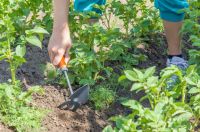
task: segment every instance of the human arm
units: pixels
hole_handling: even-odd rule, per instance
[[[68,63],[70,58],[69,55],[69,51],[71,47],[72,43],[71,44],[70,32],[68,24],[68,18],[69,12],[70,0],[52,0],[53,4],[53,31],[49,41],[48,48],[49,56],[51,61],[54,66],[58,66],[63,56],[65,56],[65,62]]]

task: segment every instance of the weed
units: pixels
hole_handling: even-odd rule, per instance
[[[47,111],[45,110],[39,109],[33,106],[30,106],[31,97],[33,93],[38,93],[42,94],[44,92],[43,89],[38,86],[33,87],[28,90],[29,91],[23,92],[21,91],[21,87],[20,85],[0,84],[0,101],[1,99],[0,108],[0,120],[5,124],[9,126],[14,128],[16,131],[21,132],[25,132],[29,131],[38,130],[39,131],[41,127],[41,122],[43,117],[46,115]]]
[[[38,1],[33,4],[28,1],[15,0],[17,1],[5,0],[0,3],[0,9],[1,7],[0,14],[0,61],[5,61],[9,63],[8,69],[10,70],[12,84],[0,84],[0,120],[5,124],[13,128],[17,131],[21,132],[28,131],[38,131],[41,127],[41,121],[47,111],[30,106],[31,97],[33,93],[42,92],[41,88],[36,86],[29,89],[25,92],[22,91],[22,87],[19,82],[16,78],[16,71],[22,64],[26,62],[24,57],[26,53],[26,47],[28,43],[37,47],[42,48],[42,43],[40,42],[44,39],[44,35],[49,33],[44,29],[41,26],[43,22],[39,21],[38,16],[38,7],[42,4]],[[30,17],[32,13],[32,17]]]
[[[200,27],[199,20],[200,12],[199,7],[200,9],[200,4],[198,0],[193,0],[195,1],[190,1],[190,8],[186,9],[185,8],[186,16],[186,21],[185,19],[184,24],[181,32],[189,35],[189,40],[192,44],[194,48],[190,50],[189,51],[189,60],[190,64],[197,64],[198,71],[200,74],[200,66],[199,68],[200,62],[200,50],[199,52],[200,46]]]
[[[99,110],[107,108],[114,102],[116,94],[115,93],[115,92],[103,86],[97,86],[96,88],[91,90],[90,100],[94,103],[95,109]]]

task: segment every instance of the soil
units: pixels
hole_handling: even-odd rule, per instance
[[[122,107],[117,100],[109,109],[98,112],[94,110],[87,104],[83,106],[75,112],[67,110],[61,110],[56,107],[62,103],[63,103],[64,99],[62,93],[62,89],[57,86],[46,85],[45,83],[44,76],[41,72],[42,65],[43,65],[49,62],[47,49],[48,39],[45,39],[43,43],[43,48],[42,50],[38,48],[34,47],[27,47],[27,52],[26,56],[27,60],[27,63],[23,65],[19,70],[18,68],[17,75],[18,79],[22,80],[27,85],[42,85],[45,90],[45,95],[33,95],[33,104],[39,107],[51,110],[45,118],[42,123],[43,128],[44,132],[75,132],[73,131],[82,132],[100,132],[105,126],[109,124],[108,118],[115,115],[123,114],[127,114],[131,111]],[[155,65],[158,67],[158,71],[165,67],[166,57],[166,53],[164,50],[163,46],[167,44],[163,36],[164,35],[159,36],[162,40],[162,46],[157,46],[156,42],[150,41],[151,45],[145,49],[141,51],[148,56],[148,60],[140,63],[138,67],[143,68],[149,67]],[[8,66],[6,62],[0,62],[0,82],[6,82],[10,78],[9,73]],[[143,96],[144,93],[134,94],[130,94],[129,90],[124,90],[119,88],[118,96],[123,97],[129,97],[133,98],[138,99]],[[0,123],[0,132],[13,132],[13,130]],[[143,106],[149,106],[148,102],[144,102]]]
[[[0,124],[0,132],[11,132],[13,131],[1,123]]]
[[[46,92],[44,96],[36,95],[34,97],[34,101],[35,105],[40,107],[41,108],[49,109],[50,113],[47,115],[42,124],[45,129],[45,131],[52,132],[70,132],[75,131],[80,132],[78,131],[89,132],[98,132],[102,130],[102,128],[104,128],[107,123],[105,120],[107,119],[107,116],[103,114],[98,113],[94,111],[90,108],[87,105],[83,106],[75,112],[73,112],[69,110],[61,110],[56,107],[62,103],[63,103],[64,99],[62,94],[61,89],[55,89],[55,87],[49,86],[44,86]]]
[[[100,132],[108,123],[108,118],[115,115],[123,114],[126,112],[119,102],[115,102],[109,109],[102,111],[98,112],[94,110],[87,104],[83,106],[75,112],[67,110],[61,110],[56,107],[65,101],[62,93],[62,89],[57,86],[49,86],[45,84],[44,76],[41,69],[43,64],[44,65],[49,61],[47,49],[48,39],[44,39],[43,46],[42,50],[36,47],[28,46],[27,51],[25,58],[27,58],[27,63],[23,64],[22,67],[17,70],[17,78],[22,81],[26,85],[31,86],[38,85],[42,85],[45,90],[45,95],[33,95],[33,104],[41,108],[49,109],[50,111],[42,123],[43,129],[44,132],[70,132],[74,131],[81,132]],[[6,62],[0,62],[0,83],[5,82],[10,78],[9,74],[8,65]],[[0,132],[13,132],[12,129],[0,123]],[[124,95],[127,95],[129,92],[124,91]]]

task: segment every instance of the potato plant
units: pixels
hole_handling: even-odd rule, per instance
[[[38,26],[33,27],[33,26],[28,27],[26,20],[28,16],[27,12],[22,12],[25,10],[20,7],[21,2],[15,1],[17,2],[8,1],[4,1],[0,4],[3,9],[1,10],[0,17],[0,44],[1,42],[0,49],[0,61],[5,60],[9,63],[10,67],[10,71],[12,80],[12,84],[15,84],[16,80],[15,73],[16,75],[16,69],[20,66],[25,62],[25,60],[24,56],[26,52],[26,44],[29,43],[38,47],[42,48],[42,44],[41,41],[43,38],[43,34],[48,34],[48,32],[42,28]],[[22,14],[16,17],[15,13],[18,12]],[[13,6],[16,8],[11,8],[9,7]]]
[[[186,75],[183,75],[181,71],[177,67],[173,66],[165,69],[161,72],[160,79],[158,76],[154,76],[155,71],[155,67],[148,68],[147,70],[143,71],[136,69],[125,71],[125,77],[132,81],[134,82],[131,88],[131,91],[135,91],[137,94],[139,91],[143,91],[147,94],[138,101],[134,100],[126,100],[122,102],[122,106],[123,105],[131,109],[132,113],[126,116],[119,116],[113,117],[109,120],[116,122],[116,127],[112,128],[111,126],[107,126],[104,130],[104,132],[125,131],[183,131],[187,132],[188,131],[195,131],[200,123],[199,103],[200,91],[200,76],[196,72],[196,66],[190,66],[187,70]],[[175,85],[172,90],[167,90],[167,79],[176,74],[179,78],[180,82]],[[144,107],[141,103],[146,99],[150,102],[150,107]],[[124,76],[120,78],[124,78]]]
[[[161,30],[162,28],[158,13],[153,7],[153,5],[151,1],[145,0],[128,0],[124,3],[126,4],[122,4],[120,0],[113,0],[111,4],[114,12],[114,15],[123,21],[123,25],[125,30],[125,36],[127,37],[131,34],[135,36],[136,37],[144,37],[147,35],[151,35],[151,33],[156,33],[156,32]]]
[[[197,64],[198,66],[198,72],[200,72],[200,66],[199,68],[200,60],[200,50],[199,52],[200,46],[200,26],[199,22],[200,10],[200,2],[197,0],[193,0],[195,1],[190,1],[190,5],[191,5],[189,9],[185,10],[187,15],[186,16],[187,19],[185,20],[184,25],[182,31],[184,33],[188,35],[189,35],[189,40],[195,48],[196,49],[193,49],[189,50],[189,54],[190,60],[189,60],[191,64]]]
[[[0,60],[5,60],[9,63],[10,67],[10,71],[12,80],[12,84],[15,84],[16,80],[16,75],[15,77],[16,71],[16,69],[20,66],[25,62],[25,60],[24,56],[26,52],[26,44],[29,43],[31,44],[39,47],[42,48],[42,46],[41,42],[37,36],[36,35],[40,34],[42,40],[42,34],[47,34],[47,31],[42,28],[38,27],[34,27],[36,28],[30,30],[26,30],[25,35],[23,35],[17,36],[20,38],[15,38],[16,34],[17,30],[16,32],[14,25],[13,27],[13,23],[9,17],[3,17],[3,21],[2,19],[0,26],[0,29],[4,30],[3,34],[2,32],[1,35],[1,43],[0,48],[1,46],[0,53]]]
[[[37,19],[39,10],[33,6],[39,6],[41,3],[34,1],[37,3],[26,1],[18,0],[14,1],[10,0],[5,0],[0,3],[0,61],[6,61],[9,65],[8,69],[10,70],[11,81],[7,83],[1,83],[0,86],[0,121],[9,126],[13,128],[13,130],[21,132],[28,131],[39,131],[41,127],[41,123],[42,119],[45,115],[45,110],[42,110],[30,105],[31,97],[33,93],[39,93],[43,91],[39,86],[31,87],[26,91],[22,91],[22,87],[21,82],[16,80],[16,71],[22,64],[26,62],[25,56],[26,52],[26,48],[28,44],[30,44],[42,48],[42,41],[44,37],[44,34],[49,34],[46,30],[41,27],[42,23]]]
[[[137,65],[140,61],[144,61],[146,59],[145,55],[136,52],[136,47],[139,43],[140,37],[151,32],[153,28],[155,30],[160,30],[158,22],[158,16],[155,10],[152,8],[144,9],[147,7],[143,1],[128,1],[128,4],[124,5],[115,0],[110,2],[109,2],[104,6],[99,6],[95,5],[95,8],[102,10],[102,16],[99,16],[93,12],[89,12],[85,13],[73,11],[70,7],[70,26],[73,42],[73,46],[71,52],[71,60],[69,65],[70,69],[75,73],[72,75],[76,83],[83,84],[94,84],[100,80],[103,80],[110,75],[113,69],[105,64],[105,62],[112,61],[119,61],[124,68],[129,68],[134,65]],[[124,28],[128,30],[125,34],[116,26],[111,26],[111,18],[112,14],[115,17],[119,17],[124,23]],[[101,17],[106,19],[104,23],[105,27],[98,24],[90,24],[89,20],[91,16],[97,18],[97,19]],[[133,5],[135,9],[140,8],[135,12],[131,11]],[[139,31],[144,25],[146,26],[143,31]],[[104,78],[101,74],[102,72],[107,74]],[[148,13],[147,10],[150,10],[151,14],[147,17]],[[134,31],[138,30],[136,35],[130,30]],[[142,11],[142,16],[137,16],[139,15]],[[133,35],[136,37],[133,40]],[[126,23],[131,23],[131,27],[129,24]],[[129,52],[131,50],[134,52]],[[140,32],[141,34],[137,34]]]
[[[162,132],[181,131],[185,132],[198,130],[200,122],[200,60],[200,54],[199,50],[200,46],[200,36],[199,13],[200,4],[199,0],[190,0],[191,8],[185,10],[187,14],[185,22],[182,31],[189,34],[189,40],[195,48],[189,51],[190,61],[191,64],[198,64],[195,66],[190,66],[184,75],[176,66],[165,68],[158,77],[155,74],[155,66],[144,70],[135,69],[131,70],[133,66],[137,66],[140,61],[146,60],[146,56],[142,54],[137,50],[137,46],[144,43],[153,38],[155,34],[162,31],[161,21],[157,11],[153,8],[151,4],[154,0],[128,0],[123,4],[118,0],[110,0],[106,5],[102,6],[95,5],[95,7],[101,10],[102,14],[99,15],[93,12],[81,13],[83,12],[76,12],[72,9],[73,5],[71,3],[70,12],[70,29],[73,42],[73,46],[71,50],[71,60],[69,66],[69,74],[71,82],[75,85],[79,85],[88,84],[95,88],[91,90],[90,99],[96,109],[106,109],[114,102],[117,96],[115,91],[119,88],[117,81],[118,77],[123,70],[125,74],[119,78],[119,81],[126,80],[122,85],[125,87],[132,83],[131,91],[137,93],[141,91],[145,92],[145,96],[138,101],[132,99],[122,101],[122,105],[132,110],[129,115],[112,117],[110,120],[115,122],[115,126],[109,126],[104,129],[105,132],[127,132],[142,131],[146,132],[157,131]],[[43,91],[39,86],[31,87],[26,91],[22,91],[22,83],[16,79],[16,71],[22,64],[26,62],[25,55],[28,44],[42,48],[42,42],[44,35],[49,33],[45,30],[51,31],[52,26],[51,9],[51,0],[4,0],[0,2],[0,61],[4,61],[8,63],[11,76],[11,83],[0,83],[0,121],[18,131],[41,131],[41,121],[46,111],[37,108],[31,104],[31,95],[34,93],[43,93]],[[59,77],[55,67],[48,64],[44,72],[48,79],[55,84],[55,78]],[[172,89],[167,89],[168,80],[175,75],[178,77],[179,81]],[[90,17],[100,19],[103,25],[97,23],[93,24],[89,23]],[[112,17],[117,18],[122,27],[112,23]],[[58,84],[62,85],[66,85],[66,79],[62,77]],[[149,107],[144,107],[142,104],[146,99],[149,103]],[[145,4],[149,1],[150,5]]]

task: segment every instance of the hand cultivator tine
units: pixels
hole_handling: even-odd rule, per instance
[[[65,102],[59,105],[58,108],[64,110],[66,110],[70,103],[70,101],[65,101]]]
[[[67,101],[63,103],[58,106],[59,109],[64,110],[69,110],[76,111],[77,109],[80,105],[79,103],[70,101]]]

